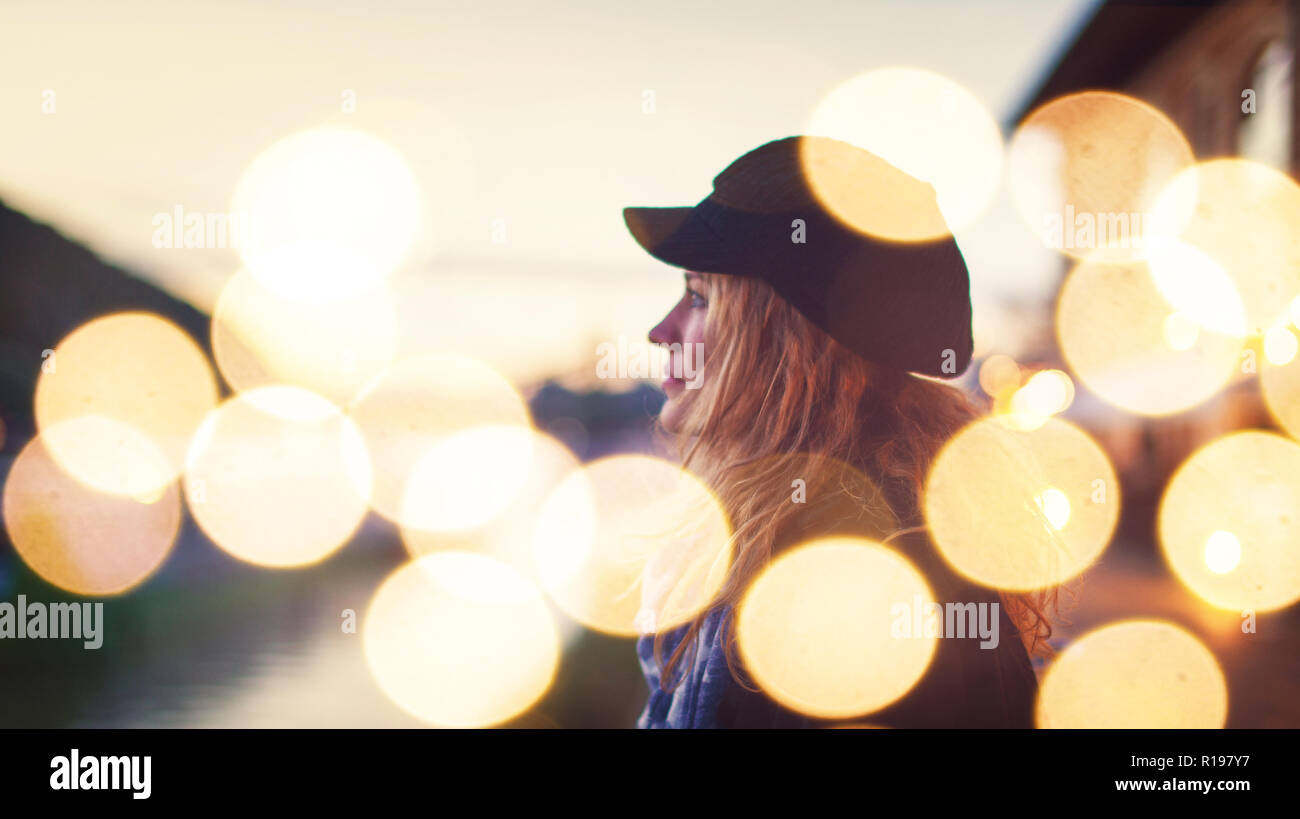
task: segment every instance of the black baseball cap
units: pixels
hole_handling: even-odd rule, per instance
[[[756,277],[768,282],[776,292],[833,338],[865,359],[886,366],[940,378],[953,378],[967,370],[973,351],[968,271],[958,245],[946,229],[933,187],[855,145],[825,137],[793,136],[766,143],[735,160],[713,180],[713,192],[693,207],[624,207],[624,220],[637,242],[654,257],[667,264],[692,271]],[[818,180],[833,179],[836,190],[870,203],[876,212],[888,212],[895,202],[908,218],[940,226],[937,238],[900,242],[849,224],[823,204],[807,171],[809,157],[815,157]]]

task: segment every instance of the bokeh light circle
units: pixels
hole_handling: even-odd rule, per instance
[[[1101,448],[1079,428],[1057,417],[1046,418],[1040,426],[1027,430],[1006,424],[995,416],[972,421],[949,440],[933,463],[927,479],[923,509],[935,543],[946,560],[957,572],[983,585],[1007,590],[1028,591],[1057,585],[1079,574],[1096,560],[1109,541],[1119,517],[1120,495],[1116,474]]]
[[[1174,235],[1189,215],[1184,211],[1166,213],[1164,223],[1155,215],[1157,199],[1175,174],[1192,164],[1194,157],[1186,138],[1171,120],[1151,105],[1122,94],[1106,91],[1086,91],[1054,99],[1029,114],[1011,139],[1008,156],[1009,179],[1017,211],[1044,245],[1078,258],[1092,255],[1099,262],[1129,262],[1143,258],[1146,240],[1156,235]]]
[[[470,441],[475,436],[505,434],[501,443],[509,454],[531,451],[531,457],[522,475],[522,484],[517,491],[502,493],[496,497],[508,500],[507,504],[482,525],[470,529],[439,531],[407,525],[401,526],[401,536],[409,552],[415,557],[434,552],[453,549],[484,554],[503,561],[526,576],[534,577],[532,551],[534,528],[542,505],[560,482],[581,467],[579,461],[566,446],[551,436],[536,431],[523,431],[531,438],[526,448],[511,440],[521,429],[517,427],[479,427],[469,429]],[[408,485],[407,503],[417,504],[423,488],[431,488],[435,485],[412,480]]]
[[[323,398],[295,386],[262,387],[233,397],[212,412],[200,431],[189,454],[184,478],[188,505],[199,526],[222,550],[243,561],[266,567],[294,567],[316,563],[343,546],[366,515],[370,467],[361,435],[349,418]]]
[[[527,480],[532,465],[535,432],[527,426],[476,426],[453,434],[431,448],[412,468],[404,492],[400,519],[403,529],[431,532],[458,532],[478,528],[498,515],[514,501]]]
[[[1293,438],[1300,439],[1300,357],[1293,357],[1282,364],[1274,364],[1264,355],[1259,362],[1259,379],[1260,389],[1267,409],[1280,426]]]
[[[1201,249],[1179,240],[1157,237],[1147,243],[1146,268],[1159,292],[1180,317],[1198,327],[1203,327],[1228,336],[1243,337],[1249,334],[1247,312],[1235,284],[1221,265]]]
[[[338,302],[372,290],[403,263],[415,240],[422,213],[421,195],[413,174],[402,156],[385,142],[365,132],[351,128],[323,127],[299,132],[279,140],[254,159],[237,184],[231,210],[252,235],[241,240],[239,249],[245,266],[260,283],[286,300],[310,303]]]
[[[989,396],[996,398],[1006,391],[1016,389],[1021,384],[1021,373],[1019,365],[1009,356],[1002,354],[996,354],[990,356],[981,363],[978,374],[978,380],[982,390]]]
[[[1177,239],[1202,251],[1218,265],[1240,300],[1245,316],[1245,331],[1256,336],[1287,320],[1290,305],[1300,293],[1300,243],[1294,238],[1300,234],[1300,185],[1282,172],[1253,161],[1234,157],[1206,161],[1184,169],[1167,184],[1155,206],[1158,221],[1182,225]],[[1185,224],[1180,214],[1192,214]]]
[[[174,482],[159,489],[154,498],[139,499],[99,492],[83,484],[63,470],[45,445],[43,432],[25,445],[13,462],[5,481],[3,503],[4,525],[12,543],[24,563],[47,582],[76,594],[99,596],[117,594],[133,588],[150,576],[169,555],[181,522],[180,491]],[[58,434],[60,426],[76,420],[51,427],[47,433]]]
[[[259,284],[247,271],[240,270],[225,285],[215,307],[211,325],[211,340],[216,362],[223,377],[238,392],[273,385],[293,385],[307,389],[339,405],[346,405],[392,362],[397,348],[397,313],[391,294],[384,286],[343,302],[305,304],[284,298]]]
[[[1184,316],[1163,296],[1146,262],[1103,264],[1089,260],[1077,264],[1063,286],[1058,300],[1056,329],[1062,355],[1082,383],[1102,399],[1130,412],[1157,417],[1179,412],[1203,402],[1222,388],[1236,372],[1245,340],[1201,325],[1171,338],[1170,316]]]
[[[183,466],[185,454],[198,427],[217,400],[217,384],[206,357],[191,337],[171,322],[149,313],[119,313],[89,321],[57,344],[48,369],[43,369],[36,386],[34,403],[37,428],[42,432],[60,424],[60,431],[46,438],[45,447],[67,472],[98,491],[129,496],[154,494],[176,478]],[[80,419],[74,426],[60,423]]]
[[[730,526],[718,501],[697,477],[661,459],[640,455],[615,455],[598,460],[571,474],[556,487],[541,507],[533,537],[533,560],[544,590],[565,613],[589,628],[623,637],[664,630],[687,621],[709,604],[725,579],[730,562]]]
[[[796,451],[752,459],[735,465],[727,474],[727,480],[734,485],[770,489],[787,498],[794,514],[783,520],[774,547],[778,549],[793,545],[789,539],[805,540],[815,534],[820,537],[845,535],[883,542],[899,530],[900,523],[890,497],[881,484],[861,469],[838,458],[814,451]]]
[[[1051,416],[1064,412],[1074,400],[1074,382],[1061,370],[1049,369],[1039,371],[1030,377],[1023,386],[1013,390],[1003,390],[994,401],[993,412],[1005,425],[1022,430],[1031,430],[1039,427]]]
[[[926,611],[935,600],[923,576],[903,556],[868,539],[833,537],[813,541],[782,554],[756,578],[738,608],[736,627],[741,656],[756,682],[778,702],[801,713],[828,719],[850,718],[877,711],[905,695],[925,673],[937,648],[938,637],[928,633],[903,636],[894,629],[902,606],[909,609],[919,601]]]
[[[1295,359],[1299,345],[1295,335],[1288,327],[1274,327],[1265,334],[1263,344],[1266,362],[1275,366],[1283,366]]]
[[[395,704],[421,720],[443,727],[486,727],[504,722],[528,709],[550,686],[559,660],[559,644],[553,617],[537,587],[506,564],[478,554],[448,551],[426,555],[410,562],[389,576],[375,593],[364,618],[363,637],[367,664],[378,685]]]
[[[1277,434],[1251,430],[1226,435],[1197,450],[1181,465],[1167,484],[1158,513],[1159,540],[1166,560],[1182,584],[1212,605],[1223,609],[1267,611],[1286,607],[1300,600],[1300,444]]]
[[[411,487],[412,478],[422,469],[421,483],[457,480],[457,472],[465,485],[459,491],[484,493],[484,505],[499,508],[509,499],[501,489],[514,480],[503,474],[495,476],[481,464],[473,463],[474,451],[455,444],[436,455],[430,455],[455,436],[476,427],[531,427],[530,413],[518,391],[493,369],[474,359],[459,355],[439,353],[400,359],[371,383],[349,407],[349,414],[363,433],[374,471],[372,509],[402,526],[448,528],[421,511],[413,521],[405,521],[403,515],[415,507],[408,507],[408,492],[417,496],[423,490]],[[527,442],[525,437],[499,438],[487,454],[500,469],[513,469],[528,463],[528,454],[501,448],[501,442]],[[439,468],[451,471],[441,477],[428,470]],[[462,466],[457,467],[456,456],[460,455]]]
[[[805,134],[830,137],[862,148],[885,161],[865,164],[846,175],[837,163],[826,164],[818,143],[806,141],[802,160],[809,183],[824,206],[844,222],[862,232],[897,241],[925,241],[945,236],[974,222],[987,209],[1000,181],[1003,151],[1000,131],[987,109],[973,94],[952,80],[929,71],[901,66],[870,70],[843,83],[827,94],[815,109]]]
[[[1013,404],[1018,404],[1021,411],[1045,416],[1061,413],[1068,409],[1074,398],[1074,389],[1072,380],[1062,370],[1048,369],[1035,373],[1017,393],[1013,400]]]
[[[1223,728],[1228,708],[1227,684],[1216,658],[1202,642],[1178,626],[1160,621],[1130,620],[1107,625],[1091,631],[1072,643],[1048,669],[1040,689],[1036,712],[1039,728]]]

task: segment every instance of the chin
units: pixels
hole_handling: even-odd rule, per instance
[[[660,414],[659,418],[659,422],[662,428],[667,432],[675,435],[680,433],[680,425],[674,413],[665,412]]]
[[[679,434],[681,427],[681,409],[677,404],[673,398],[668,398],[662,407],[658,418],[660,425],[668,432],[674,434]]]

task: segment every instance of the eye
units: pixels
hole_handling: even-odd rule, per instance
[[[707,299],[701,294],[689,289],[686,292],[692,308],[703,308],[707,307],[708,303]]]

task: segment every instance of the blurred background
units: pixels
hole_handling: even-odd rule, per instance
[[[681,296],[681,275],[647,257],[625,231],[622,206],[695,204],[729,161],[767,141],[800,132],[878,136],[890,123],[911,122],[955,234],[971,270],[976,359],[958,386],[1007,406],[1047,391],[1050,409],[1088,434],[1113,468],[1123,498],[1112,531],[1076,583],[1074,603],[1051,639],[1060,648],[1111,620],[1149,617],[1176,624],[1210,648],[1228,686],[1227,727],[1300,727],[1300,620],[1291,601],[1260,600],[1252,633],[1243,633],[1243,604],[1197,587],[1162,548],[1157,513],[1176,469],[1203,446],[1241,428],[1294,436],[1285,385],[1268,400],[1261,370],[1284,371],[1295,355],[1292,329],[1258,304],[1290,305],[1296,218],[1290,189],[1258,168],[1294,176],[1299,155],[1294,53],[1300,4],[1286,0],[1181,5],[1084,1],[660,3],[652,11],[591,3],[272,3],[4,3],[0,17],[0,475],[5,476],[5,534],[0,546],[0,601],[104,601],[103,648],[66,640],[0,640],[0,726],[390,727],[428,725],[366,641],[364,617],[380,586],[415,554],[461,542],[421,536],[512,518],[514,507],[478,508],[435,474],[423,489],[446,501],[433,512],[411,512],[411,489],[384,485],[385,466],[429,475],[386,430],[448,431],[473,414],[481,424],[529,424],[577,465],[615,454],[668,455],[651,431],[662,397],[652,373],[600,366],[607,354],[635,359],[649,329]],[[1220,206],[1261,229],[1232,235],[1230,259],[1201,244],[1220,266],[1241,288],[1236,346],[1203,349],[1194,365],[1147,355],[1142,376],[1113,377],[1118,352],[1082,342],[1067,327],[1131,326],[1146,314],[1105,309],[1119,279],[1079,277],[1074,300],[1061,295],[1081,256],[1050,245],[1026,201],[1141,192],[1133,153],[1173,162],[1161,177],[1216,157],[1249,161],[1226,172]],[[522,712],[480,721],[518,727],[631,727],[647,696],[631,637],[563,601],[547,600],[558,652]],[[163,374],[179,410],[152,418],[157,441],[73,427],[37,446],[47,423],[74,420],[90,394],[130,407]],[[1044,192],[1027,120],[1102,151],[1109,173]],[[275,421],[307,419],[344,443],[325,459],[251,445],[270,405]],[[356,441],[369,445],[375,496],[353,511],[343,491]],[[1265,547],[1283,581],[1296,581],[1299,545],[1284,526]],[[1189,324],[1161,324],[1164,339],[1223,330],[1188,305]],[[284,458],[314,465],[305,483],[276,472]],[[229,498],[293,512],[273,524]],[[528,490],[541,505],[565,471]],[[100,321],[142,311],[166,322]],[[100,554],[89,570],[59,552]],[[516,479],[488,471],[471,489]],[[76,499],[96,491],[132,508]],[[150,464],[122,478],[126,454]],[[1265,282],[1234,270],[1280,269]],[[1266,446],[1260,463],[1293,464]],[[316,397],[275,390],[290,382]],[[1190,218],[1216,218],[1203,203]]]

